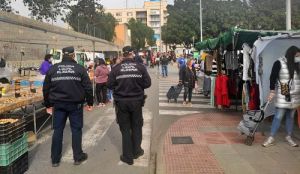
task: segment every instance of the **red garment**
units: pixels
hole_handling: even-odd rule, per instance
[[[259,85],[258,85],[255,83],[254,82],[250,89],[250,99],[248,105],[249,110],[259,110],[259,104],[260,106],[259,100],[260,102],[259,95]]]
[[[229,107],[230,105],[229,95],[228,90],[228,77],[225,75],[220,75],[216,77],[215,91],[214,95],[215,97],[216,105],[220,105],[225,107]]]

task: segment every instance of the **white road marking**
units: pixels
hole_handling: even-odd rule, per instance
[[[210,99],[206,99],[200,98],[192,97],[192,103],[193,101],[198,102],[204,102],[209,104],[210,103]],[[167,100],[167,97],[159,97],[159,101],[161,102]],[[178,97],[177,101],[179,102],[183,102],[183,96],[182,95]],[[175,100],[171,99],[172,102]]]
[[[88,149],[88,148],[96,145],[97,143],[97,141],[101,140],[108,130],[111,125],[115,119],[115,113],[113,108],[108,108],[105,112],[105,114],[106,116],[99,117],[99,119],[95,121],[93,127],[91,127],[88,131],[84,133],[82,140],[82,148],[84,149]],[[71,146],[71,144],[67,149],[62,158],[62,161],[67,162],[73,162],[73,154]]]
[[[159,113],[159,115],[168,115],[179,116],[188,115],[192,114],[203,113],[202,111],[190,111],[174,110],[161,110],[160,108]]]
[[[143,130],[143,134],[142,145],[141,145],[144,150],[144,155],[139,158],[135,160],[134,161],[134,166],[146,167],[149,165],[150,157],[150,149],[151,141],[152,123],[153,116],[152,114],[148,109],[144,109],[143,115],[144,121]]]
[[[192,104],[192,107],[191,107],[187,105],[182,105],[182,103],[159,103],[159,106],[162,107],[179,107],[194,108],[200,108],[198,109],[203,108],[214,108],[214,107],[207,104]]]

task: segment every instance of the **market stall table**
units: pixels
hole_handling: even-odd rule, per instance
[[[11,93],[11,92],[0,98],[0,115],[3,114],[16,110],[16,109],[25,108],[29,106],[32,106],[33,108],[33,113],[34,131],[35,135],[37,135],[41,129],[51,117],[49,116],[47,119],[39,129],[38,131],[37,128],[37,120],[36,113],[44,109],[44,108],[37,109],[36,104],[40,102],[42,102],[43,98],[41,90],[41,88],[38,88],[36,93],[30,93],[29,89],[22,89],[21,92],[21,97],[17,98],[16,99],[13,93]]]

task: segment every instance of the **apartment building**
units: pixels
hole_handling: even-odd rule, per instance
[[[113,9],[105,9],[106,13],[110,13],[116,18],[119,23],[119,24],[123,24],[128,23],[128,21],[132,18],[133,18],[140,21],[153,29],[155,33],[154,36],[155,37],[157,41],[157,46],[153,48],[159,51],[164,51],[165,46],[164,48],[162,41],[161,40],[161,26],[163,26],[167,21],[167,1],[165,0],[149,0],[144,2],[144,4],[143,8],[135,8]]]
[[[114,44],[122,48],[125,46],[131,46],[131,33],[126,24],[119,24],[115,27],[115,31],[116,35],[114,39]]]

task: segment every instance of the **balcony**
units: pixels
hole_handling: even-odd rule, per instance
[[[149,21],[152,22],[160,22],[161,21],[160,18],[150,18]]]
[[[156,15],[160,15],[160,10],[151,10],[150,13],[151,16]]]

